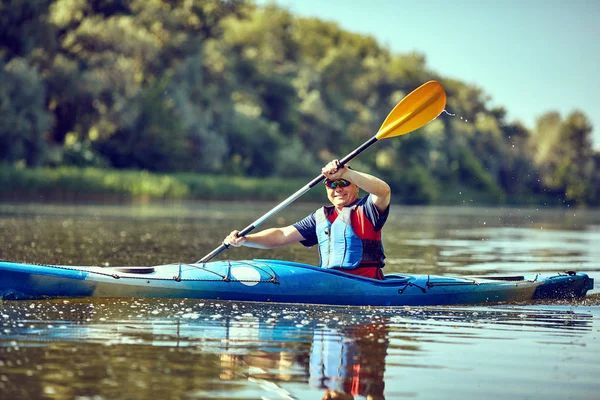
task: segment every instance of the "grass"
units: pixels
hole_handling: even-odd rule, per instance
[[[137,170],[122,170],[91,168],[61,167],[55,168],[22,168],[0,164],[0,201],[90,201],[107,202],[167,200],[223,200],[282,201],[309,182],[308,178],[257,178],[233,176],[185,173],[169,174],[160,174]],[[498,198],[483,191],[461,185],[451,185],[446,183],[441,185],[443,196],[432,201],[432,205],[535,205],[562,206],[555,197],[535,195],[516,197]],[[326,202],[324,191],[316,188],[304,194],[298,201]],[[407,199],[395,196],[395,202],[413,204]]]
[[[307,183],[309,179],[271,178],[253,178],[217,175],[208,175],[187,173],[175,174],[156,174],[147,171],[65,167],[53,168],[19,168],[0,164],[0,200],[57,200],[68,201],[100,199],[131,200],[150,200],[154,199],[167,200],[185,199],[210,200],[283,200]],[[305,201],[322,201],[324,197],[322,191],[312,190],[301,197]]]

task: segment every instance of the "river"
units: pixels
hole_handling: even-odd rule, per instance
[[[187,300],[95,299],[90,298],[0,302],[0,399],[319,399],[335,393],[336,398],[375,399],[417,398],[424,399],[480,398],[493,399],[597,399],[600,392],[598,355],[600,351],[600,292],[598,282],[585,300],[463,307],[338,307]],[[592,210],[461,207],[393,207],[384,231],[387,273],[396,272],[466,275],[489,273],[516,274],[530,272],[578,270],[598,279],[600,275],[600,212]],[[183,203],[126,205],[0,204],[0,260],[82,265],[146,265],[196,261],[216,247],[230,230],[243,228],[274,205],[256,203]],[[316,264],[317,252],[298,245],[270,251],[244,248],[227,250],[220,258],[278,258]],[[309,204],[294,204],[260,228],[293,223],[317,207]]]

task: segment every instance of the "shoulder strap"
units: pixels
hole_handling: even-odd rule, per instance
[[[326,220],[333,206],[325,206],[320,208],[315,211],[315,217],[316,223],[317,225],[322,222]]]
[[[341,214],[340,212],[340,217],[347,225],[351,225],[351,215],[353,211],[357,208],[357,204],[352,206],[343,208]]]

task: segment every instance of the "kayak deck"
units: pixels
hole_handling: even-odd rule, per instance
[[[375,280],[309,265],[279,260],[247,260],[243,261],[221,261],[198,264],[178,263],[146,267],[85,267],[19,263],[0,261],[0,295],[5,298],[85,297],[193,298],[269,302],[327,304],[336,305],[387,306],[475,304],[490,302],[525,301],[534,299],[583,297],[593,286],[593,280],[585,274],[572,272],[544,275],[540,274],[506,277],[452,277],[433,275],[410,275],[388,274],[385,280]]]

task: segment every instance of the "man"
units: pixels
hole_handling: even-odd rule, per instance
[[[242,237],[238,236],[239,231],[233,231],[224,240],[224,244],[238,247],[243,245],[251,247],[267,249],[299,242],[308,247],[319,244],[320,267],[339,270],[348,273],[376,279],[383,279],[384,252],[381,243],[381,230],[387,219],[391,195],[390,187],[379,178],[340,165],[338,160],[333,160],[324,167],[321,172],[326,177],[325,184],[328,198],[333,205],[321,208],[297,223],[285,227],[269,229]],[[359,188],[367,192],[367,196],[359,198]]]

